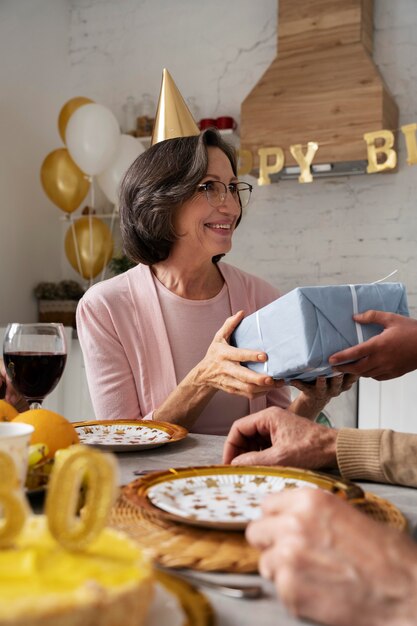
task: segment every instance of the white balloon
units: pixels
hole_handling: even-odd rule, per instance
[[[121,135],[119,141],[118,147],[111,162],[107,168],[98,175],[97,180],[100,187],[110,201],[116,205],[119,186],[124,175],[129,167],[139,155],[145,151],[144,146],[136,139],[129,135]]]
[[[120,137],[120,128],[117,120],[111,111],[102,105],[91,103],[78,108],[71,116],[68,122],[65,134],[66,144],[72,158],[82,171],[91,176],[97,175],[105,169],[112,160],[117,149]]]

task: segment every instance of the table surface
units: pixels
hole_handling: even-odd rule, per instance
[[[261,582],[264,588],[265,595],[262,599],[250,600],[230,599],[217,592],[203,589],[215,609],[217,620],[217,626],[254,626],[278,625],[283,626],[309,625],[313,626],[311,622],[298,620],[290,616],[279,602],[272,584],[255,575],[209,574],[203,574],[209,578],[231,584],[245,582]],[[191,434],[181,441],[158,448],[134,453],[121,453],[117,455],[120,468],[120,484],[125,484],[135,479],[134,470],[159,470],[168,468],[214,464],[220,464],[225,437],[219,436]],[[417,490],[396,486],[359,482],[364,489],[390,501],[398,507],[408,519],[411,532],[417,540]]]

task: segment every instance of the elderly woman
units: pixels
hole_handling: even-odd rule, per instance
[[[277,298],[280,293],[266,282],[218,260],[231,249],[233,235],[252,191],[251,185],[238,181],[235,152],[215,130],[208,130],[197,136],[175,138],[158,143],[139,156],[127,172],[122,185],[120,199],[121,230],[126,253],[138,265],[127,272],[91,287],[80,302],[77,313],[77,328],[84,356],[92,402],[98,419],[154,419],[181,424],[197,433],[226,434],[235,419],[272,405],[286,408],[290,402],[289,390],[282,383],[244,367],[243,362],[268,359],[266,353],[234,348],[227,341],[242,318]],[[313,419],[331,397],[350,384],[339,377],[329,384],[319,378],[315,386],[306,386],[291,406],[294,412]]]

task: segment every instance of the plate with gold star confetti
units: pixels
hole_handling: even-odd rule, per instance
[[[81,443],[116,452],[128,452],[154,448],[183,439],[189,432],[180,425],[148,420],[96,420],[98,421],[79,422],[73,424],[77,432]]]
[[[132,501],[159,516],[173,521],[218,529],[243,530],[250,521],[260,518],[261,513],[260,504],[267,495],[289,489],[295,489],[303,487],[315,489],[321,488],[347,500],[362,499],[363,495],[361,488],[354,484],[328,475],[299,469],[282,467],[236,466],[208,466],[202,467],[172,469],[161,472],[154,472],[132,483],[125,495]]]

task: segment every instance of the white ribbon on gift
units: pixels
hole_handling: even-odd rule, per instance
[[[352,298],[353,314],[356,315],[359,313],[358,305],[358,301],[357,294],[355,289],[355,285],[351,284],[349,285],[351,292]],[[363,334],[361,324],[355,321],[355,326],[357,335],[358,343],[360,343],[364,342]]]
[[[358,307],[358,303],[357,294],[355,288],[355,286],[351,284],[349,286],[351,290],[353,307],[353,314],[355,315],[359,313]],[[357,335],[358,343],[363,343],[364,339],[362,329],[362,325],[355,321],[355,326]],[[377,284],[385,281],[389,278],[398,273],[398,269],[396,269],[383,278],[382,278],[370,284]]]
[[[260,338],[261,343],[262,347],[264,344],[263,339],[260,322],[259,317],[259,311],[256,311],[255,320],[256,318],[256,323],[258,331],[258,334]],[[264,373],[267,374],[268,373],[267,360],[266,362],[265,360],[263,370],[264,368]]]

